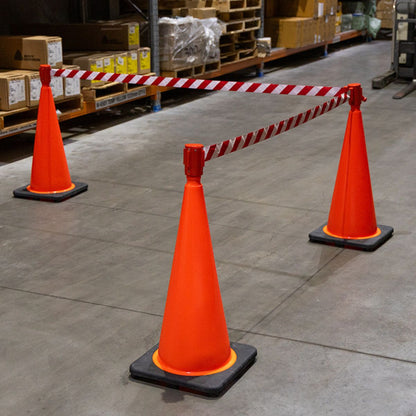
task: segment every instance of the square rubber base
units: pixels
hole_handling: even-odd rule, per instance
[[[185,376],[177,375],[163,371],[153,363],[152,357],[159,345],[156,345],[137,360],[130,365],[130,373],[133,378],[159,385],[211,397],[217,397],[223,395],[248,369],[255,361],[257,350],[253,347],[248,345],[236,343],[231,343],[231,347],[237,355],[237,359],[233,366],[226,370],[215,374],[203,376]]]
[[[27,190],[27,186],[21,187],[13,191],[13,195],[18,198],[22,198],[53,202],[60,202],[64,201],[85,191],[88,189],[88,185],[83,183],[73,182],[74,185],[75,183],[75,187],[69,191],[57,193],[44,194],[31,192]]]
[[[309,234],[309,238],[311,242],[321,243],[334,246],[353,249],[365,251],[374,251],[390,238],[392,235],[394,230],[391,226],[378,225],[378,227],[381,231],[381,234],[375,237],[366,239],[344,239],[330,236],[323,231],[323,227],[327,224],[325,224]]]

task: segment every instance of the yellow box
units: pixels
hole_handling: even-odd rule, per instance
[[[127,72],[130,74],[137,74],[139,66],[138,65],[138,52],[136,51],[130,51],[128,52],[127,53]]]
[[[80,55],[76,53],[64,55],[64,63],[70,65],[75,65],[79,66],[83,70],[98,72],[104,72],[104,65],[103,56],[95,54],[91,55]],[[103,85],[106,81],[92,80],[93,81],[85,80],[81,80],[81,86],[85,86],[87,87],[92,85]]]
[[[117,73],[124,74],[128,73],[128,65],[127,52],[119,52],[114,55],[115,59],[115,72]]]
[[[150,72],[151,70],[151,59],[150,48],[146,47],[145,47],[138,49],[138,74],[145,74]]]
[[[102,56],[103,60],[103,72],[110,73],[114,73],[115,71],[115,55],[113,54],[107,54],[109,55],[104,55]]]

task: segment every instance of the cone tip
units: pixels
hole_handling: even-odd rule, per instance
[[[39,71],[40,73],[40,77],[42,85],[43,86],[50,86],[51,76],[51,66],[49,65],[40,65]]]
[[[195,144],[187,144],[185,145],[183,162],[185,166],[185,174],[189,177],[198,177],[202,176],[203,172],[203,168],[205,163],[205,159],[204,146],[201,144],[193,143]]]

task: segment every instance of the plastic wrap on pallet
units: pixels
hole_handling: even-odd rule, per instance
[[[379,19],[375,17],[369,17],[367,31],[368,29],[368,33],[375,39],[381,27],[381,25],[382,21]]]
[[[367,16],[361,13],[354,13],[352,17],[352,29],[355,30],[362,30],[366,28],[366,18]]]
[[[217,18],[208,18],[206,19],[202,19],[200,20],[205,30],[205,34],[206,42],[205,50],[204,63],[216,62],[220,60],[220,49],[219,45],[222,32],[222,26]]]
[[[352,30],[352,21],[353,17],[352,14],[342,14],[341,21],[341,31],[345,31]]]
[[[201,65],[215,60],[219,60],[220,53],[219,48],[219,40],[222,30],[221,26],[217,18],[199,19],[188,16],[186,17],[171,18],[165,17],[159,19],[160,51],[160,65],[162,70],[173,70],[185,67]]]

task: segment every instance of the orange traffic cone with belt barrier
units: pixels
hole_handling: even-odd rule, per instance
[[[32,164],[31,181],[29,185],[17,189],[13,192],[15,197],[49,201],[60,202],[87,190],[87,185],[83,183],[76,183],[71,181],[67,163],[60,129],[52,92],[50,85],[51,75],[51,67],[48,65],[40,65],[40,77],[42,84],[39,103]]]
[[[393,235],[393,227],[377,225],[367,156],[362,116],[360,108],[361,102],[367,100],[362,95],[362,89],[360,84],[350,84],[348,88],[350,93],[350,111],[334,189],[330,211],[327,224],[309,234],[310,241],[343,247],[369,251],[374,251]]]
[[[166,303],[159,344],[154,347],[130,366],[130,374],[135,378],[209,396],[218,396],[224,393],[254,362],[257,352],[254,347],[237,343],[230,343],[226,325],[211,240],[202,185],[200,181],[204,164],[204,153],[203,146],[198,144],[187,144],[184,151],[185,172],[187,176],[183,199],[182,208]]]

